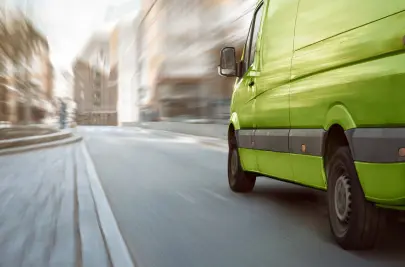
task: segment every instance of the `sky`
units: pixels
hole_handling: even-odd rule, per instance
[[[38,25],[48,37],[51,49],[51,59],[56,69],[61,69],[70,68],[72,61],[94,31],[105,28],[106,26],[105,17],[107,9],[124,3],[130,1],[138,2],[140,0],[30,0],[35,2],[37,15]]]
[[[62,74],[63,71],[71,71],[72,62],[95,31],[106,30],[111,27],[114,18],[120,17],[119,12],[108,12],[113,15],[110,20],[106,22],[106,16],[108,9],[121,6],[126,2],[125,6],[136,9],[140,0],[5,0],[15,2],[15,3],[29,1],[33,6],[33,11],[32,18],[36,27],[47,37],[50,45],[51,60],[55,68],[54,92],[56,96],[63,97],[72,97],[72,88],[66,82]]]

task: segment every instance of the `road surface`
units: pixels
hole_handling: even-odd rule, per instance
[[[348,252],[341,249],[334,243],[330,233],[324,196],[321,192],[264,178],[259,179],[253,192],[245,195],[232,193],[228,188],[226,170],[226,149],[209,146],[200,143],[196,138],[186,137],[171,133],[135,128],[95,127],[85,127],[78,130],[84,135],[86,144],[122,234],[133,258],[139,267],[262,267],[276,266],[300,267],[304,266],[319,267],[340,267],[405,266],[405,230],[397,231],[387,235],[377,250],[370,252]]]
[[[90,186],[86,158],[81,151],[85,151],[81,143],[75,143],[66,145],[28,151],[20,153],[0,155],[0,267],[32,266],[45,267],[61,266],[65,267],[82,266],[110,266],[110,261],[98,221],[99,217],[93,201],[94,190],[90,190]]]

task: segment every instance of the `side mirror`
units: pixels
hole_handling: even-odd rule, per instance
[[[236,77],[237,75],[237,66],[235,52],[235,48],[233,47],[226,47],[221,50],[220,55],[220,64],[218,67],[218,71],[219,75],[227,77]]]

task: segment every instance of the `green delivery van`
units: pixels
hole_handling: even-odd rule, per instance
[[[246,40],[241,60],[236,61],[235,48],[227,47],[221,49],[219,75],[236,78],[231,105],[228,138],[229,145],[228,166],[228,179],[230,188],[236,192],[248,192],[253,189],[257,176],[266,176],[327,191],[329,218],[331,230],[337,242],[342,248],[351,250],[372,248],[385,218],[386,209],[405,210],[405,0],[342,0],[336,1],[314,0],[262,0],[257,3]]]

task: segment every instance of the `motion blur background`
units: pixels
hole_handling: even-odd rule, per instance
[[[327,201],[322,192],[270,179],[260,179],[253,193],[245,195],[235,194],[228,187],[228,124],[232,91],[235,79],[219,77],[217,69],[221,49],[226,46],[236,47],[237,58],[241,56],[257,0],[0,0],[0,266],[133,266],[131,260],[138,266],[189,267],[304,266],[329,267],[404,266],[405,229],[402,224],[395,227],[401,230],[386,235],[380,252],[356,253],[345,251],[338,247],[330,234]]]
[[[236,46],[240,56],[256,0],[192,0],[188,1],[168,0],[81,1],[21,0],[1,0],[0,35],[1,40],[0,53],[0,117],[1,125],[28,124],[56,124],[63,108],[69,121],[76,120],[78,124],[103,125],[132,125],[144,121],[179,121],[213,123],[227,123],[233,80],[219,77],[217,73],[219,50],[226,45]]]

